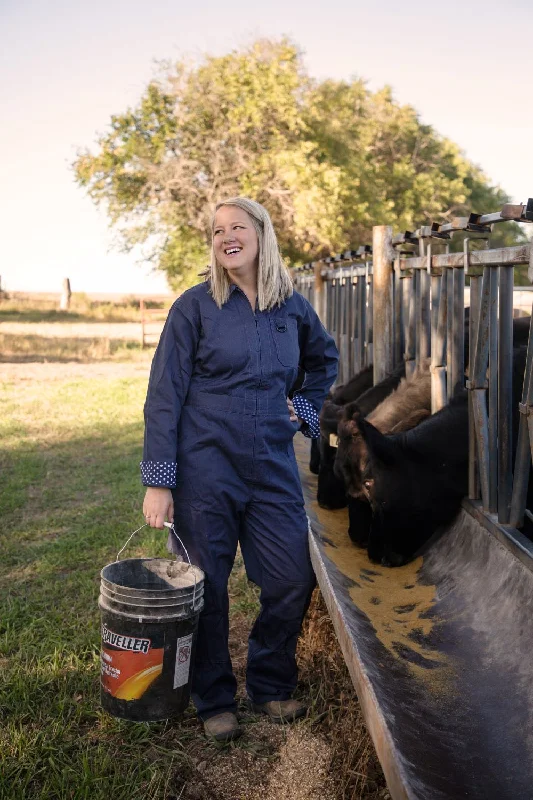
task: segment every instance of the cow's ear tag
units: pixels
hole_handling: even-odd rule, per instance
[[[329,444],[331,447],[338,448],[338,437],[335,433],[331,433],[329,437]]]
[[[287,328],[287,327],[286,323],[278,322],[276,324],[276,330],[279,332],[286,332]]]

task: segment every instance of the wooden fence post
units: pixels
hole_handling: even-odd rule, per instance
[[[71,296],[71,292],[70,281],[68,277],[63,280],[62,290],[60,300],[60,310],[69,310]]]
[[[373,364],[373,373],[374,385],[382,380],[394,368],[393,317],[392,286],[394,251],[392,245],[392,226],[374,226],[373,231]]]
[[[322,276],[322,269],[324,265],[322,261],[313,262],[314,278],[314,299],[315,309],[323,325],[326,326],[326,301],[325,282]]]
[[[139,303],[140,307],[141,325],[141,334],[140,339],[141,349],[144,349],[145,345],[145,306],[144,299],[141,298]]]

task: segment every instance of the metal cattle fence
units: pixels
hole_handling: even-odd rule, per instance
[[[527,264],[529,277],[533,284],[533,244],[490,249],[490,234],[494,225],[504,221],[533,222],[533,198],[525,204],[507,204],[497,213],[459,217],[442,225],[437,223],[394,235],[390,226],[375,226],[372,244],[293,269],[294,286],[308,299],[335,340],[340,354],[338,383],[344,383],[365,366],[372,364],[376,383],[404,359],[407,377],[424,364],[430,363],[433,414],[441,408],[459,391],[467,387],[469,395],[469,496],[464,506],[519,557],[531,565],[533,544],[517,530],[526,515],[533,519],[526,502],[533,447],[533,335],[530,329],[515,459],[513,464],[512,427],[513,329],[514,266]],[[459,232],[465,236],[461,252],[449,252],[450,239]],[[469,283],[469,307],[465,314],[465,287]]]

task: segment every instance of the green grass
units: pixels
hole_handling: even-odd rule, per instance
[[[117,377],[112,364],[104,368],[109,377],[78,377],[81,369],[66,366],[47,374],[46,367],[0,386],[0,678],[0,800],[220,800],[242,800],[240,795],[219,794],[212,781],[233,763],[257,781],[279,756],[280,738],[267,733],[254,715],[246,717],[246,734],[228,749],[207,742],[191,708],[180,719],[151,725],[118,720],[101,711],[99,695],[100,618],[97,605],[101,567],[113,560],[130,533],[141,525],[143,492],[138,475],[142,436],[142,413],[147,377]],[[315,596],[299,647],[300,694],[311,707],[309,718],[301,723],[312,736],[322,736],[331,745],[335,793],[331,800],[382,800],[387,797],[381,771],[363,723],[353,687],[319,595]],[[257,588],[248,583],[239,555],[230,580],[231,645],[237,679],[243,692],[247,631],[258,610]],[[166,555],[166,533],[145,528],[131,543],[126,555]],[[210,764],[210,779],[202,777],[204,764]],[[52,380],[37,380],[44,374],[54,375]]]
[[[145,379],[99,380],[66,380],[47,383],[3,384],[0,395],[3,411],[0,427],[0,517],[2,524],[0,539],[0,671],[0,798],[12,800],[35,798],[137,799],[177,797],[192,770],[191,747],[209,749],[191,712],[181,721],[148,725],[122,722],[101,712],[99,702],[99,614],[97,606],[100,567],[113,560],[130,532],[140,526],[143,491],[138,479]],[[129,554],[165,555],[166,533],[145,528],[131,544]],[[240,613],[255,613],[256,605],[252,590],[247,589]],[[238,594],[245,581],[240,568],[235,572],[233,594]]]

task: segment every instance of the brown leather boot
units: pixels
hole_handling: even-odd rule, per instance
[[[257,713],[262,713],[268,716],[273,722],[280,723],[291,723],[300,718],[306,715],[308,708],[298,700],[292,699],[281,701],[271,701],[261,704],[250,703],[252,710]]]
[[[229,712],[225,712],[211,717],[204,722],[204,732],[207,737],[220,742],[227,742],[237,738],[242,735],[243,731],[239,724],[235,714]]]

